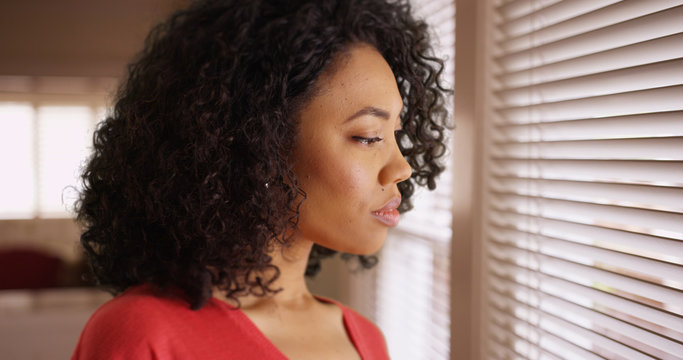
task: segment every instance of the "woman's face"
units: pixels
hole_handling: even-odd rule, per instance
[[[308,196],[301,206],[298,236],[334,250],[357,254],[369,254],[377,251],[385,241],[387,230],[398,222],[397,208],[400,203],[400,195],[396,184],[411,177],[411,168],[399,151],[394,132],[400,129],[400,114],[403,104],[393,73],[384,58],[371,46],[360,43],[341,56],[330,70],[323,72],[317,81],[318,92],[300,112],[298,142],[293,153],[294,171],[301,187]]]

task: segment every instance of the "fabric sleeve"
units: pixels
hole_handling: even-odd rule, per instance
[[[140,359],[145,360],[168,359],[180,359],[187,354],[186,343],[179,338],[172,313],[166,309],[167,305],[151,297],[142,299],[132,296],[123,296],[114,299],[100,307],[91,317],[84,327],[71,359],[76,360],[107,360]]]
[[[132,312],[113,312],[106,308],[100,308],[89,320],[82,332],[75,350],[72,356],[72,360],[91,360],[156,359],[144,333],[147,327],[140,323],[139,319],[144,319],[144,316],[137,317]]]

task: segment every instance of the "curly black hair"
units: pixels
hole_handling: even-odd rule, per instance
[[[181,289],[193,309],[201,308],[217,286],[234,300],[245,294],[261,295],[276,292],[271,283],[280,275],[267,253],[278,243],[288,244],[287,236],[297,225],[300,203],[306,200],[288,160],[297,137],[297,112],[314,95],[315,83],[322,70],[357,42],[371,44],[383,55],[393,71],[405,106],[401,115],[403,131],[398,146],[413,169],[412,178],[398,184],[403,200],[399,211],[411,209],[410,198],[417,184],[434,190],[435,179],[444,168],[439,162],[445,151],[445,132],[449,124],[444,106],[446,89],[439,80],[444,63],[433,55],[426,24],[413,18],[407,1],[363,0],[198,0],[153,29],[146,40],[144,49],[128,67],[127,79],[120,85],[111,114],[98,126],[93,139],[93,152],[82,173],[83,188],[76,206],[77,219],[84,229],[80,240],[97,284],[116,294],[135,284],[150,283],[161,289],[172,287]],[[320,260],[336,252],[316,245],[310,255],[307,275],[314,275],[320,268]],[[359,257],[361,266],[370,267],[377,261],[373,257]]]

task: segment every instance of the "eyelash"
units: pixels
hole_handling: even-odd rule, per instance
[[[383,138],[377,137],[368,138],[359,136],[354,136],[353,139],[358,142],[365,145],[370,145],[374,143],[379,142],[383,140]]]
[[[372,137],[370,138],[358,136],[354,136],[353,139],[358,142],[365,145],[370,145],[377,142],[383,141],[385,139],[378,137]],[[394,131],[394,136],[397,138],[403,135],[403,131],[404,130],[400,129]]]

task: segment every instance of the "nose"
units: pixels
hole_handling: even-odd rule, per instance
[[[391,153],[385,166],[380,173],[380,185],[386,186],[404,181],[410,178],[412,174],[412,169],[410,165],[406,160],[401,152],[397,144],[395,144],[392,149]]]

